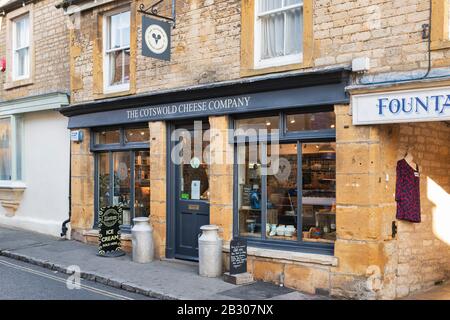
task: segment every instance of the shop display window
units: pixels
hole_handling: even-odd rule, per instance
[[[120,129],[99,130],[93,134],[94,141],[102,141],[113,142],[108,149],[108,144],[102,145],[93,144],[93,151],[96,151],[96,213],[102,207],[112,205],[123,207],[123,214],[122,229],[126,231],[130,230],[134,217],[148,217],[150,213],[150,156],[148,140],[146,136],[148,133],[148,128],[138,128],[128,129],[118,128]],[[139,138],[132,141],[126,138],[137,134]],[[112,139],[99,139],[99,137],[108,137]],[[117,141],[122,141],[122,143],[117,146]]]
[[[235,123],[236,135],[257,135],[259,132],[259,130],[267,130],[267,134],[272,132],[270,131],[279,129],[279,116],[269,116],[263,117],[238,119]]]
[[[334,112],[320,112],[316,113],[304,113],[288,114],[286,117],[286,127],[288,132],[297,131],[322,130],[331,129],[335,129],[335,117]]]
[[[0,181],[14,181],[21,180],[22,176],[22,121],[21,117],[15,116],[8,116],[6,117],[0,118]]]
[[[237,182],[235,189],[237,196],[236,218],[238,226],[236,235],[253,240],[271,243],[275,245],[308,246],[308,249],[333,246],[336,236],[336,146],[330,130],[334,128],[334,112],[321,112],[316,115],[311,113],[279,114],[287,120],[292,116],[303,125],[298,125],[294,130],[298,132],[298,137],[280,134],[279,142],[264,141],[240,143],[236,139],[236,167],[235,171]],[[316,130],[316,138],[308,134],[307,141],[303,141],[302,132]],[[288,132],[288,121],[284,121],[285,128],[279,132]],[[252,122],[257,123],[257,117]]]
[[[119,144],[120,142],[120,130],[105,130],[103,131],[95,132],[94,135],[95,143],[96,145],[113,144]]]
[[[125,143],[142,142],[149,142],[149,138],[150,134],[148,128],[142,128],[138,129],[125,129]]]

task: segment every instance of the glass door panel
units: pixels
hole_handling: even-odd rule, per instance
[[[209,140],[207,137],[203,137],[203,141],[196,153],[195,151],[196,147],[195,144],[198,139],[194,139],[193,132],[191,131],[186,131],[184,135],[181,137],[180,141],[183,145],[180,156],[181,156],[181,163],[179,167],[180,173],[180,200],[202,200],[209,201],[209,166],[204,156],[204,151],[209,144]]]
[[[123,207],[123,225],[131,225],[131,210],[130,206],[131,196],[131,152],[113,152],[113,171],[114,176],[113,183],[113,205],[119,205]]]
[[[109,206],[111,204],[110,179],[110,153],[99,153],[98,156],[98,205],[99,209],[103,207]]]

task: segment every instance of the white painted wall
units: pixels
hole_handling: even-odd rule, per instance
[[[56,236],[60,235],[62,222],[68,218],[69,210],[69,175],[70,147],[70,134],[67,128],[67,119],[56,111],[43,111],[41,112],[28,113],[23,115],[23,162],[22,180],[26,186],[17,211],[14,217],[6,217],[4,208],[0,205],[0,225],[4,225],[16,227]]]

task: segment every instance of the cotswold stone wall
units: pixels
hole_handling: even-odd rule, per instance
[[[427,40],[422,39],[421,32],[422,24],[428,23],[429,15],[429,0],[404,0],[400,1],[384,0],[318,0],[314,2],[313,17],[313,29],[314,43],[312,68],[320,68],[332,66],[349,66],[354,57],[369,57],[371,61],[370,75],[385,73],[426,69],[428,63]],[[172,54],[170,63],[141,56],[141,14],[135,12],[137,29],[132,31],[132,36],[137,39],[136,58],[136,77],[135,92],[140,93],[235,79],[240,78],[241,0],[177,0],[177,26],[172,31]],[[74,32],[71,44],[73,49],[72,58],[73,102],[93,100],[96,88],[102,87],[101,77],[96,78],[94,74],[94,57],[99,55],[94,50],[94,41],[101,41],[101,34],[97,23],[99,11],[113,8],[126,2],[118,1],[84,12],[81,16],[81,29]],[[432,51],[433,66],[448,66],[450,59],[450,49]],[[162,8],[161,13],[170,15],[170,8]]]
[[[34,78],[31,84],[5,89],[6,73],[0,73],[0,100],[9,100],[23,97],[60,91],[61,92],[69,92],[69,35],[66,23],[66,18],[61,11],[54,7],[60,0],[45,0],[43,1],[37,1],[33,4],[31,13],[34,21],[33,26],[33,33],[32,37],[34,45],[34,61],[31,66],[34,70]],[[6,57],[6,40],[7,38],[6,17],[2,17],[0,27],[0,57]],[[11,71],[11,62],[7,66],[8,71]]]
[[[448,232],[450,224],[449,200],[450,188],[450,126],[444,122],[429,123],[403,124],[399,126],[399,159],[403,157],[408,147],[419,167],[421,174],[421,216],[422,222],[418,224],[400,221],[398,223],[397,256],[392,258],[397,260],[396,285],[396,297],[402,297],[419,290],[429,288],[437,282],[444,280],[449,276],[450,266],[450,236]]]

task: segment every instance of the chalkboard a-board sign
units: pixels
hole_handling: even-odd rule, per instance
[[[234,275],[248,272],[247,271],[247,240],[235,239],[230,242],[230,275]]]
[[[114,257],[121,256],[125,254],[121,249],[121,235],[120,226],[122,223],[122,208],[118,206],[110,206],[101,208],[99,212],[99,244],[98,255],[105,257]]]

